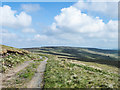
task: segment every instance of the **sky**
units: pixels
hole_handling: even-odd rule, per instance
[[[96,2],[93,0],[79,0],[81,1],[73,2],[2,2],[2,4],[0,7],[0,28],[0,35],[2,38],[0,42],[0,44],[2,44],[19,48],[30,47],[51,46],[62,46],[83,47],[99,48],[112,49],[117,49],[118,47],[118,2],[106,2],[108,1],[100,2]]]

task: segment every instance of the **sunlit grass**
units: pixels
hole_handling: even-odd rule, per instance
[[[25,61],[36,60],[40,58],[40,56],[36,54],[32,54],[32,53],[22,55],[17,53],[10,53],[9,55],[9,52],[6,56],[2,57],[0,62],[2,66],[1,67],[0,72],[4,72],[3,73],[10,69],[11,68],[12,68],[18,65],[19,64],[23,63]]]
[[[110,73],[106,71],[97,69],[90,67],[87,66],[74,64],[69,62],[69,60],[65,59],[58,59],[57,57],[53,56],[51,56],[48,61],[45,74],[45,88],[117,88],[119,87],[119,83],[118,81],[119,77],[118,74]]]

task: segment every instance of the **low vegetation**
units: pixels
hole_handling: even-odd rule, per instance
[[[119,81],[120,76],[118,73],[118,57],[117,50],[105,50],[90,48],[69,47],[49,47],[35,48],[31,48],[19,49],[3,45],[0,45],[3,49],[0,49],[0,54],[2,58],[0,60],[0,73],[6,74],[7,72],[13,68],[23,64],[25,61],[30,62],[25,67],[21,69],[16,73],[15,72],[13,76],[8,77],[7,80],[3,80],[3,85],[7,88],[26,88],[29,83],[31,80],[35,75],[37,71],[37,69],[41,61],[45,59],[46,56],[48,59],[45,73],[44,74],[44,88],[120,88]]]
[[[19,72],[13,77],[16,77],[12,79],[7,81],[8,82],[4,83],[6,87],[7,85],[7,88],[23,88],[24,87],[25,88],[30,80],[32,79],[35,74],[37,70],[38,65],[39,65],[41,60],[38,60],[34,61],[34,63],[32,63],[24,69]]]
[[[28,53],[29,53],[29,52],[25,50],[12,47],[4,45],[0,45],[0,55],[6,55],[8,53],[14,53],[23,54],[21,55]]]
[[[118,73],[118,51],[116,50],[105,50],[92,48],[88,48],[70,47],[43,47],[39,48],[26,48],[26,50],[27,50],[38,53],[42,53],[43,55],[47,55],[48,59],[48,63],[47,64],[45,73],[44,78],[45,83],[44,87],[47,88],[120,88],[119,83],[120,85],[119,80],[120,76]]]
[[[80,64],[79,65],[77,64],[72,63],[68,60],[66,59],[60,59],[55,56],[51,56],[48,61],[47,67],[46,68],[45,77],[44,81],[45,79],[45,88],[117,88],[119,87],[119,83],[118,80],[120,77],[118,74],[112,73],[106,72],[108,71],[98,69],[91,67]]]
[[[3,53],[1,55],[2,58],[0,60],[0,72],[4,73],[11,68],[15,67],[15,66],[24,62],[25,61],[35,60],[40,58],[39,55],[31,53],[25,50],[13,48],[14,47],[10,47],[3,45],[2,47],[2,51]]]
[[[109,65],[113,66],[118,67],[118,59],[119,61],[118,56],[118,50],[100,49],[92,48],[88,48],[72,47],[43,47],[39,48],[27,48],[25,49],[33,52],[48,54],[60,56],[66,57],[67,59],[78,60],[78,61],[91,62],[102,64]]]
[[[20,49],[15,48],[3,45],[1,45],[2,47],[1,52],[0,54],[2,58],[1,57],[0,63],[1,67],[0,65],[0,73],[3,73],[4,76],[4,74],[7,75],[8,73],[8,72],[13,70],[15,68],[16,68],[20,71],[18,71],[14,73],[14,70],[13,72],[13,73],[11,72],[10,75],[9,75],[6,77],[5,78],[2,83],[2,86],[5,88],[21,88],[26,87],[26,86],[31,79],[32,79],[35,74],[38,67],[38,66],[43,59],[44,61],[44,56],[43,58],[39,55],[41,54],[33,53],[32,53],[26,50]],[[16,66],[20,66],[18,65],[26,65],[22,67],[25,67],[21,69],[20,69]],[[27,62],[29,63],[24,63]],[[11,74],[12,74],[13,74],[12,76]]]

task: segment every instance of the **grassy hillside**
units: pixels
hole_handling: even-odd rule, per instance
[[[16,48],[8,46],[2,45],[0,45],[1,49],[0,47],[0,54],[1,58],[0,63],[1,67],[0,68],[0,72],[4,72],[3,73],[12,68],[18,65],[19,64],[20,64],[25,61],[33,60],[38,58],[39,56],[36,55],[26,50]]]
[[[118,60],[117,51],[115,50],[107,50],[88,48],[68,47],[47,47],[35,48],[31,48],[19,49],[3,45],[1,45],[2,49],[1,48],[0,54],[2,58],[0,62],[1,66],[0,70],[3,74],[7,74],[7,72],[8,72],[13,69],[11,76],[10,77],[8,73],[8,76],[9,77],[5,77],[3,81],[3,86],[11,88],[19,88],[24,87],[25,89],[28,85],[28,84],[32,79],[34,77],[41,62],[40,56],[44,60],[46,56],[48,59],[45,73],[44,74],[44,88],[120,88],[119,83],[120,85],[119,80],[120,76],[118,73],[119,70],[117,64],[118,66]],[[16,66],[18,70],[19,68],[19,71],[15,73],[13,71]],[[24,66],[24,68],[22,69],[20,68]],[[23,66],[26,64],[27,61],[27,65]]]
[[[48,61],[44,78],[45,84],[44,88],[118,88],[120,83],[119,82],[120,75],[118,73],[119,69],[118,68],[118,57],[117,50],[107,50],[88,48],[70,47],[42,47],[40,48],[26,48],[26,50],[28,50],[32,52],[41,53],[44,55],[46,55],[48,57]]]
[[[26,50],[16,48],[3,45],[0,45],[1,49],[0,50],[0,57],[1,55],[0,64],[0,73],[4,74],[3,75],[2,86],[5,88],[26,88],[28,83],[30,82],[35,75],[37,71],[38,67],[40,64],[42,60],[44,60],[44,58],[42,58],[40,54],[32,53]]]
[[[29,53],[29,52],[25,50],[12,47],[3,45],[0,45],[0,55],[6,55],[8,53],[12,53],[25,54]]]
[[[120,77],[117,72],[117,68],[104,65],[100,64],[90,63],[86,63],[78,61],[76,61],[65,59],[58,58],[58,56],[51,55],[50,54],[49,59],[46,69],[45,76],[44,82],[45,80],[45,88],[116,88],[120,87],[119,84],[118,80]],[[112,72],[115,71],[116,69],[116,72]],[[98,67],[99,65],[99,69]],[[109,71],[110,70],[112,71]]]
[[[118,51],[116,50],[107,50],[99,49],[91,48],[87,48],[71,47],[42,47],[40,48],[26,48],[27,50],[34,51],[40,53],[45,53],[54,55],[63,56],[63,58],[66,57],[68,59],[76,60],[81,61],[89,62],[93,62],[97,63],[110,65],[118,67]],[[62,58],[61,56],[60,58]]]

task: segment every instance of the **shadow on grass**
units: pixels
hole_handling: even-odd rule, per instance
[[[119,61],[117,59],[113,60],[115,58],[107,57],[109,56],[105,56],[101,57],[103,56],[97,57],[97,54],[93,56],[97,58],[92,59],[87,57],[88,56],[83,55],[85,56],[81,55],[75,54],[77,55],[68,53],[66,53],[71,55],[69,55],[63,54],[55,52],[56,53],[52,52],[38,51],[34,51],[36,52],[49,54],[54,55],[60,56],[57,58],[63,58],[75,60],[87,62],[93,62],[101,64],[112,65],[110,66],[120,67],[118,65]],[[87,54],[86,53],[86,55],[87,55]],[[61,56],[63,57],[60,57]]]

